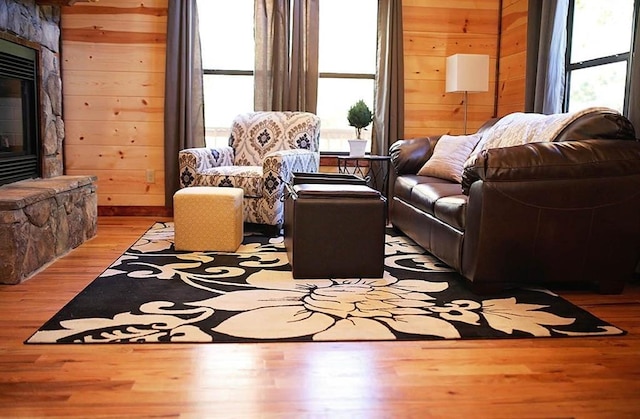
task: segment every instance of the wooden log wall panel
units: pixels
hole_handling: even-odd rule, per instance
[[[114,97],[123,96],[146,97],[164,97],[164,73],[151,73],[139,71],[135,72],[127,71],[120,71],[114,70],[81,71],[73,70],[64,70],[64,86],[65,94],[69,96],[86,96],[90,95],[99,96],[110,96]]]
[[[69,96],[65,106],[68,111],[78,115],[76,121],[94,121],[100,118],[104,121],[131,121],[162,122],[164,119],[164,99],[161,97],[153,97],[145,98],[135,97],[87,96]]]
[[[76,121],[67,121],[65,125],[65,142],[67,146],[87,144],[90,145],[99,145],[122,144],[144,146],[157,146],[157,140],[158,136],[162,136],[164,131],[164,122],[142,121],[110,121],[108,129],[100,124],[87,123],[81,120]]]
[[[167,0],[103,0],[95,3],[63,7],[61,22],[65,134],[65,172],[69,174],[89,173],[98,175],[98,206],[164,206],[164,79],[166,36]]]
[[[498,93],[498,115],[502,116],[514,112],[523,112],[525,107],[526,65],[526,52],[528,0],[510,0],[504,2],[502,13],[502,32],[500,54],[500,73],[499,77],[500,83]]]
[[[121,145],[93,145],[89,146],[77,145],[79,146],[69,147],[69,151],[65,151],[65,159],[71,162],[66,165],[67,170],[81,169],[86,171],[97,170],[126,170],[142,168],[146,170],[154,170],[163,172],[164,152],[162,147],[133,146]]]
[[[458,53],[469,53],[486,54],[490,55],[490,92],[469,94],[468,115],[468,132],[473,132],[488,119],[493,116],[495,100],[495,65],[497,57],[499,10],[499,0],[454,1],[434,0],[409,0],[403,2],[403,15],[405,75],[405,138],[442,133],[461,134],[463,130],[463,93],[445,93],[446,57]]]
[[[117,172],[110,170],[95,170],[92,172],[101,179],[100,189],[98,192],[109,196],[122,194],[124,191],[142,196],[146,194],[161,195],[164,191],[164,177],[163,173],[155,174],[155,183],[147,183],[146,178],[147,174],[145,170],[139,169],[131,169],[129,170],[121,170]],[[72,175],[81,173],[86,169],[70,170],[68,174]],[[131,205],[125,202],[123,205]]]
[[[129,71],[134,72],[142,69],[155,70],[164,74],[165,58],[165,54],[166,48],[164,44],[152,45],[146,45],[140,48],[129,48],[123,49],[121,45],[76,43],[75,41],[65,41],[65,49],[63,52],[63,60],[62,64],[65,71],[69,70],[84,71],[94,71],[107,68],[115,67],[122,71]]]

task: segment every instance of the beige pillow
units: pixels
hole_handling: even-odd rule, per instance
[[[480,133],[471,135],[457,136],[443,135],[437,142],[432,156],[422,167],[417,174],[419,175],[436,177],[456,182],[461,183],[463,166],[481,137]]]

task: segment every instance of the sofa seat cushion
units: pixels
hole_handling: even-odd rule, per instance
[[[435,202],[434,209],[434,214],[436,218],[453,227],[461,231],[465,231],[466,211],[468,197],[464,195],[454,195],[452,196],[442,197]]]
[[[447,197],[461,195],[462,191],[461,185],[456,183],[446,181],[444,182],[433,182],[416,184],[411,191],[411,197],[409,202],[421,210],[427,213],[435,216],[435,205],[438,200]]]
[[[416,185],[426,183],[442,183],[440,184],[452,183],[449,181],[438,178],[426,176],[412,175],[403,175],[398,177],[397,176],[394,186],[394,196],[406,201],[411,202],[412,198],[412,190]]]
[[[200,174],[205,180],[206,185],[210,186],[227,187],[234,187],[243,189],[244,193],[244,197],[249,197],[258,198],[262,196],[263,186],[263,172],[261,166],[222,166],[203,170]]]

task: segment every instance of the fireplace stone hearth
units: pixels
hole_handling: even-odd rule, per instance
[[[38,53],[38,102],[40,178],[24,180],[0,186],[0,284],[17,284],[27,279],[43,267],[95,235],[97,231],[97,212],[96,177],[91,175],[83,176],[64,176],[64,144],[65,130],[62,115],[62,88],[60,58],[60,6],[41,6],[32,1],[0,0],[0,38],[36,49]]]
[[[0,256],[0,284],[17,284],[27,279],[46,265],[94,236],[97,230],[97,197],[94,184],[96,180],[96,176],[59,176],[47,179],[35,179],[16,182],[0,187]]]

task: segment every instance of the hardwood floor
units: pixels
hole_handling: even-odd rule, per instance
[[[99,217],[99,235],[22,284],[0,287],[0,417],[187,417],[191,418],[304,417],[419,417],[489,417],[494,418],[597,417],[640,417],[640,283],[630,283],[622,295],[605,296],[583,291],[561,291],[562,296],[630,333],[624,337],[359,343],[202,344],[23,345],[23,341],[106,268],[156,220],[148,217]]]

